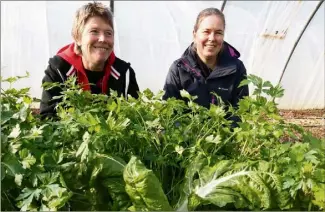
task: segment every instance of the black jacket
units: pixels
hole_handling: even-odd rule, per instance
[[[112,65],[112,72],[108,79],[108,84],[107,95],[109,95],[110,89],[117,91],[118,95],[126,96],[127,94],[133,97],[138,98],[138,93],[139,89],[136,78],[134,70],[131,68],[130,64],[122,60],[115,56],[115,60]],[[73,66],[59,55],[55,55],[55,56],[49,59],[48,66],[45,71],[45,75],[42,80],[42,83],[47,82],[57,82],[62,83],[67,80],[68,76],[71,72]],[[57,104],[60,100],[51,100],[55,96],[60,96],[61,89],[57,87],[47,90],[43,89],[40,106],[40,113],[43,118],[52,116],[56,114],[55,108]]]
[[[211,70],[201,61],[193,48],[192,49],[193,43],[189,46],[180,58],[173,62],[167,76],[164,87],[165,94],[162,99],[174,97],[178,99],[183,99],[180,95],[180,90],[185,89],[190,95],[199,97],[194,101],[202,106],[209,108],[211,104],[219,104],[212,92],[215,92],[223,101],[227,105],[237,106],[239,100],[243,97],[249,95],[248,86],[238,88],[238,86],[243,79],[246,79],[247,75],[244,64],[239,60],[240,54],[236,49],[226,42],[224,42],[223,50],[218,54],[217,66],[215,70]]]

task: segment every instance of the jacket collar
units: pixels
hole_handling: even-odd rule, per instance
[[[71,72],[75,69],[77,73],[78,83],[82,85],[83,90],[89,90],[90,92],[90,87],[88,79],[84,68],[82,62],[82,58],[74,52],[74,47],[75,43],[72,43],[65,46],[58,51],[57,54],[59,56],[65,60],[70,64],[72,65],[71,70],[68,71]],[[101,78],[102,89],[102,93],[107,93],[108,87],[108,79],[111,74],[112,70],[112,66],[115,60],[115,56],[114,52],[112,52],[109,57],[104,69],[104,75],[102,79]]]
[[[225,76],[233,73],[236,71],[235,60],[239,58],[240,54],[235,48],[225,41],[224,41],[222,50],[220,52],[217,56],[218,58],[218,63],[216,69],[216,71],[211,72],[211,75],[209,69],[201,60],[197,54],[193,47],[193,43],[191,43],[189,47],[185,50],[182,56],[183,63],[187,62],[188,71],[193,72],[198,76],[199,75],[204,75],[202,76],[211,78]]]

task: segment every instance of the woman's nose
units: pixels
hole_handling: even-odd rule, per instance
[[[98,39],[99,41],[104,42],[106,39],[105,33],[100,33]]]
[[[208,39],[211,40],[215,40],[215,36],[216,38],[215,33],[211,32],[213,33],[210,33]]]

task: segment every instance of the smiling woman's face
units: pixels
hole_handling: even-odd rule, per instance
[[[194,41],[195,45],[196,43],[197,52],[200,57],[200,58],[211,59],[212,57],[216,57],[217,55],[220,51],[222,47],[224,35],[224,31],[225,27],[223,22],[221,18],[215,15],[209,15],[211,16],[203,17],[196,32],[193,33]]]
[[[80,39],[77,43],[81,48],[82,56],[85,68],[87,68],[87,63],[92,65],[100,66],[104,64],[113,50],[114,42],[114,32],[111,26],[100,17],[95,16],[88,19],[86,23],[82,33]]]

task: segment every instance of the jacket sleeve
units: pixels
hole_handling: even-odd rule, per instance
[[[59,87],[53,87],[47,90],[42,86],[43,88],[42,93],[40,105],[40,114],[42,118],[42,119],[54,117],[56,116],[56,113],[55,108],[58,103],[60,99],[53,100],[52,97],[61,95],[61,88]],[[42,85],[46,82],[50,83],[54,83],[57,82],[62,83],[63,81],[60,75],[57,70],[50,65],[49,64],[47,68],[45,71],[45,75],[42,80]]]
[[[177,99],[182,99],[181,95],[180,94],[180,90],[182,90],[180,80],[178,74],[178,65],[177,67],[178,62],[176,60],[171,66],[168,72],[165,82],[163,90],[165,91],[165,93],[163,97],[163,100],[174,97]]]
[[[139,87],[136,79],[136,75],[134,70],[133,70],[131,66],[129,68],[130,76],[129,80],[130,79],[128,90],[127,93],[133,97],[136,98],[140,97],[139,96],[138,91],[139,93]]]

